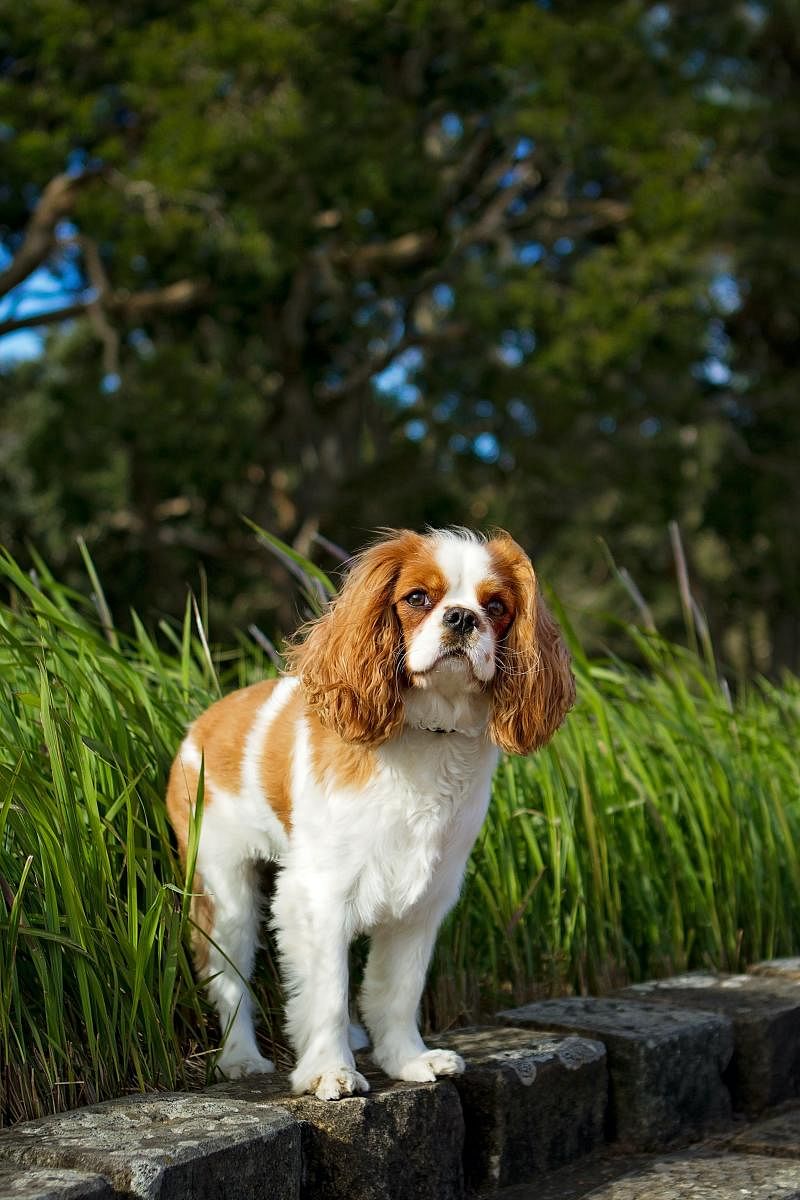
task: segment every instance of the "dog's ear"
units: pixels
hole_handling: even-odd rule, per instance
[[[498,646],[496,670],[492,685],[492,708],[489,734],[499,747],[515,754],[526,754],[546,744],[561,724],[575,700],[575,682],[570,666],[570,657],[559,628],[542,598],[531,562],[520,546],[505,534],[500,534],[489,543],[489,549],[515,595],[515,615],[509,630]]]
[[[326,727],[336,732],[346,742],[376,745],[388,739],[402,725],[403,715],[400,686],[402,632],[392,604],[392,593],[409,541],[416,536],[408,531],[395,531],[356,557],[343,587],[322,616],[299,632],[304,639],[288,651],[288,668],[299,677],[306,703]]]

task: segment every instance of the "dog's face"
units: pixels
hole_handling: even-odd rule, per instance
[[[489,684],[499,667],[498,652],[520,605],[517,582],[507,563],[498,561],[495,544],[448,532],[437,536],[419,537],[402,559],[391,598],[401,634],[400,662],[405,685],[420,688],[434,686],[438,674],[461,669],[465,687],[472,689]]]
[[[343,589],[326,614],[313,624],[306,640],[292,651],[289,658],[302,681],[307,701],[326,725],[347,741],[377,745],[400,732],[404,719],[403,695],[409,689],[435,688],[444,675],[457,676],[463,689],[487,691],[491,698],[489,734],[499,747],[522,754],[547,742],[575,700],[568,655],[557,627],[540,596],[530,559],[506,533],[484,540],[468,532],[445,530],[422,535],[408,531],[394,532],[356,558]]]

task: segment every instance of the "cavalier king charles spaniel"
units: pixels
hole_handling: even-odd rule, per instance
[[[330,1100],[369,1090],[356,1066],[353,1051],[367,1045],[364,1030],[349,1017],[348,946],[356,934],[368,933],[371,944],[358,1004],[377,1063],[390,1077],[424,1082],[464,1071],[463,1059],[451,1051],[426,1047],[417,1028],[418,1007],[438,928],[459,895],[466,862],[486,813],[499,749],[524,755],[549,741],[575,700],[567,648],[543,600],[529,558],[505,532],[487,539],[461,529],[428,532],[392,531],[355,558],[341,592],[289,652],[289,674],[245,688],[217,702],[192,724],[172,767],[166,803],[183,856],[202,766],[204,801],[194,880],[195,959],[218,1011],[224,1038],[217,1068],[231,1078],[274,1069],[257,1047],[248,985],[258,943],[260,908],[257,863],[267,859],[280,863],[272,914],[287,995],[287,1031],[297,1055],[291,1088]]]

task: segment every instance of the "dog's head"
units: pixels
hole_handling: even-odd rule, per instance
[[[424,535],[402,530],[390,532],[355,558],[343,588],[324,615],[310,625],[306,638],[289,652],[290,667],[299,675],[306,700],[323,723],[349,742],[378,745],[399,732],[405,720],[404,698],[408,690],[455,686],[490,696],[489,734],[498,747],[524,755],[548,741],[574,702],[574,683],[567,651],[557,626],[542,599],[531,562],[519,545],[505,532],[487,540],[463,530],[432,531]]]

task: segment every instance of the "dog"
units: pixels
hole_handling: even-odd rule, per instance
[[[248,981],[252,973],[260,918],[258,860],[279,862],[272,917],[287,995],[286,1028],[298,1060],[290,1078],[293,1091],[332,1100],[370,1089],[353,1058],[367,1038],[349,1016],[348,946],[357,933],[369,934],[370,948],[358,1004],[377,1064],[389,1077],[424,1082],[464,1071],[464,1061],[452,1051],[426,1047],[417,1028],[418,1008],[438,928],[459,894],[467,859],[486,813],[499,750],[524,755],[549,741],[575,700],[568,651],[540,593],[532,564],[520,546],[504,531],[487,538],[459,528],[426,532],[390,531],[355,558],[341,591],[288,652],[288,674],[237,691],[213,705],[191,725],[171,769],[166,805],[183,857],[202,768],[205,789],[192,904],[195,962],[218,1012],[224,1039],[217,1068],[229,1078],[274,1070],[257,1048]]]

